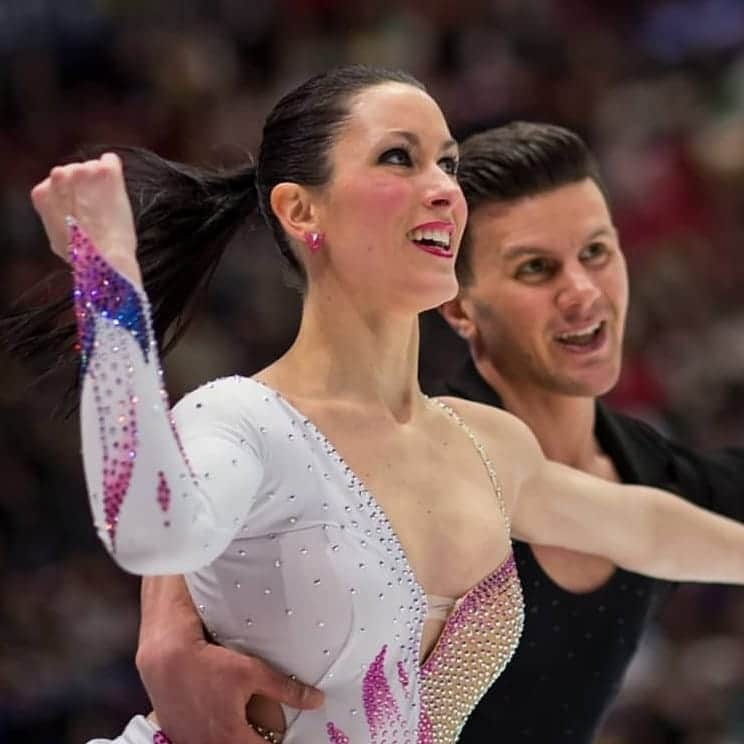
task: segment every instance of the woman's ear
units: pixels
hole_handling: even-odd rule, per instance
[[[270,196],[270,207],[289,237],[299,243],[305,242],[308,234],[321,232],[318,223],[318,212],[314,196],[310,190],[298,184],[290,182],[282,182],[273,187]]]

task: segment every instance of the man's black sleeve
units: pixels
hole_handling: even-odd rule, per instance
[[[621,431],[626,450],[632,452],[636,465],[641,461],[648,467],[651,463],[651,477],[640,481],[673,491],[685,499],[702,507],[740,521],[744,521],[744,447],[727,447],[706,452],[698,451],[674,441],[646,423],[634,418],[616,414],[612,418]]]
[[[707,509],[744,522],[744,448],[731,447],[704,453],[699,453],[675,443],[670,443],[671,455],[671,475],[683,497]]]

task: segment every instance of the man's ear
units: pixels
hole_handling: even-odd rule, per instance
[[[290,182],[282,182],[273,187],[270,196],[270,206],[273,212],[290,238],[300,243],[304,242],[306,234],[316,232],[321,232],[318,222],[318,212],[315,200],[310,190],[298,184]]]
[[[457,297],[440,305],[438,311],[450,326],[460,337],[469,342],[474,338],[477,328],[472,319],[472,304],[466,299],[460,293]]]

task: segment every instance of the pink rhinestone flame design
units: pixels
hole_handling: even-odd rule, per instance
[[[163,472],[159,470],[158,475],[157,500],[163,512],[167,512],[170,506],[171,496],[170,488]]]
[[[333,723],[329,722],[326,726],[330,744],[350,744],[350,739],[345,733],[336,727]]]

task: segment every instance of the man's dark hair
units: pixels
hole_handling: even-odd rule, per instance
[[[471,214],[479,207],[486,203],[515,201],[525,197],[534,196],[568,184],[575,183],[590,178],[605,193],[596,159],[582,138],[574,132],[558,125],[517,121],[472,135],[461,143],[458,178]],[[466,228],[456,263],[457,276],[461,286],[466,286],[474,280],[470,259],[470,238]]]

